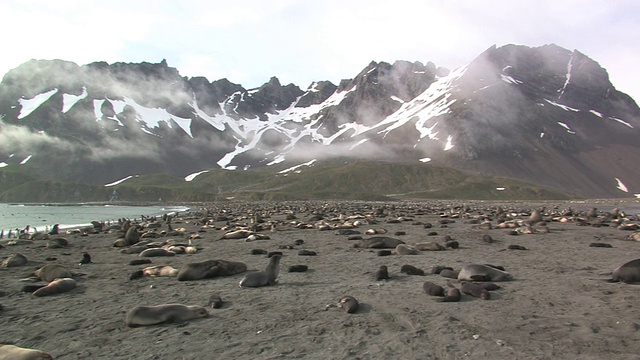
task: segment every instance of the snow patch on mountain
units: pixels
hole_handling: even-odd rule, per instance
[[[280,174],[286,174],[286,173],[294,171],[304,166],[312,166],[316,161],[316,159],[312,159],[312,160],[289,168],[278,172]]]
[[[28,155],[27,157],[22,160],[19,164],[22,165],[26,164],[32,157],[34,155]]]
[[[25,99],[23,98],[17,99],[21,106],[21,109],[17,119],[22,119],[28,116],[40,106],[48,100],[55,94],[58,92],[58,87],[44,93],[39,94],[34,97],[30,99]]]
[[[617,184],[616,188],[624,192],[628,192],[628,188],[626,186],[619,178],[615,178],[616,182],[617,180]]]
[[[203,170],[205,171],[200,171],[186,176],[184,179],[185,181],[190,182],[196,178],[198,176],[204,173],[206,173],[210,171],[208,170]]]
[[[119,180],[103,185],[106,187],[109,187],[117,185],[121,183],[134,177],[134,175],[129,175],[131,176],[128,176]],[[135,177],[138,177],[140,175],[135,175]]]
[[[86,87],[83,86],[83,90],[82,94],[78,95],[63,93],[63,104],[62,113],[66,113],[79,101],[87,97],[88,93]]]

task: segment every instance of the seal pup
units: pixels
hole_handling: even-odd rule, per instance
[[[444,289],[443,287],[431,282],[428,281],[423,283],[423,289],[428,295],[435,296],[441,296],[441,297],[445,295]]]
[[[39,297],[53,295],[62,293],[67,292],[75,288],[77,285],[76,281],[72,278],[59,278],[52,281],[47,285],[38,289],[33,292],[33,295]]]
[[[359,308],[359,304],[358,300],[351,296],[345,296],[339,300],[338,305],[340,307],[348,313],[352,313],[356,312]]]
[[[461,290],[462,293],[483,299],[484,300],[490,300],[490,295],[489,291],[482,286],[474,283],[466,281],[462,283]]]
[[[195,305],[190,306],[179,304],[163,304],[165,305],[147,306],[137,306],[127,312],[125,316],[125,324],[130,327],[154,325],[164,323],[181,323],[191,319],[204,318],[209,316],[207,309],[201,306]]]
[[[19,347],[14,345],[8,345],[0,344],[0,359],[21,360],[53,360],[53,356],[46,352],[39,350]]]
[[[277,254],[270,257],[269,263],[264,271],[258,271],[247,274],[238,284],[239,287],[257,287],[269,285],[273,285],[276,283],[276,279],[279,273],[279,266],[282,255]]]
[[[509,281],[513,279],[513,276],[509,273],[492,266],[479,264],[469,264],[464,266],[463,266],[459,273],[458,278],[459,281]]]
[[[459,289],[458,289],[454,286],[448,281],[447,284],[448,288],[443,298],[439,299],[437,299],[441,302],[459,302],[461,298],[461,293]]]
[[[401,273],[404,273],[408,275],[418,275],[422,276],[425,275],[423,270],[411,265],[406,264],[401,266]]]
[[[386,280],[390,279],[387,266],[383,265],[376,271],[375,276],[375,280],[378,281],[382,280]]]
[[[614,270],[612,274],[612,278],[607,281],[612,282],[622,282],[632,284],[636,284],[640,283],[640,259],[635,259],[623,264]]]
[[[218,294],[212,294],[209,299],[208,303],[208,307],[209,306],[216,309],[220,308],[223,306],[224,302],[220,295]]]
[[[85,252],[82,253],[83,257],[80,261],[79,263],[80,265],[87,264],[91,263],[91,255],[89,253]]]

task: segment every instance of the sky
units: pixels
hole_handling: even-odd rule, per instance
[[[392,63],[397,60],[431,62],[452,70],[468,63],[492,45],[518,44],[535,47],[551,43],[586,54],[607,70],[613,85],[640,102],[640,47],[637,42],[640,31],[640,0],[595,1],[591,0],[494,0],[490,1],[462,0],[331,0],[313,1],[291,0],[175,0],[111,0],[107,1],[77,0],[3,0],[0,4],[0,38],[3,44],[0,59],[0,76],[30,59],[62,59],[82,65],[96,61],[117,62],[159,62],[164,59],[186,77],[203,76],[212,81],[225,78],[248,89],[259,87],[275,75],[282,84],[294,83],[304,90],[314,81],[328,80],[336,84],[343,79],[353,78],[372,61]]]

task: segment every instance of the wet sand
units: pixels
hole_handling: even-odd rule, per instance
[[[300,358],[313,359],[551,359],[640,359],[640,308],[637,303],[640,285],[605,282],[617,266],[640,257],[640,243],[625,239],[635,231],[617,229],[616,220],[599,211],[598,218],[586,220],[582,211],[562,222],[560,212],[573,204],[549,202],[543,215],[548,233],[509,235],[515,229],[497,229],[496,205],[502,206],[513,223],[529,219],[529,211],[541,204],[469,202],[462,209],[461,202],[387,203],[273,203],[206,205],[211,211],[207,226],[196,224],[205,214],[184,214],[172,222],[173,228],[186,228],[184,236],[162,236],[152,241],[183,240],[192,233],[200,236],[191,243],[201,249],[197,253],[151,258],[153,265],[170,265],[177,268],[189,263],[215,259],[244,262],[250,270],[263,270],[269,261],[265,255],[250,255],[253,249],[283,252],[277,285],[257,288],[237,288],[242,275],[181,282],[174,277],[145,277],[129,281],[129,274],[145,266],[127,265],[137,254],[121,254],[121,248],[111,247],[118,235],[115,231],[88,235],[60,234],[71,243],[67,248],[50,249],[42,239],[27,245],[7,245],[7,239],[1,240],[0,258],[19,252],[30,260],[23,266],[0,269],[0,329],[0,343],[47,351],[57,359],[207,359],[214,358],[251,359]],[[490,301],[464,295],[459,303],[443,303],[423,291],[423,282],[430,281],[445,287],[448,279],[428,273],[432,266],[443,265],[458,269],[469,263],[501,265],[512,274],[515,280],[499,283],[501,289],[492,292]],[[355,228],[366,240],[366,229],[386,228],[386,235],[411,244],[434,241],[444,245],[444,236],[451,236],[461,247],[442,251],[422,251],[417,255],[377,256],[377,249],[356,249],[346,235],[336,235],[336,229],[321,231],[310,217],[321,211],[327,224],[334,227],[353,215],[363,223]],[[210,296],[216,292],[226,301],[221,309],[208,308],[211,317],[179,323],[130,328],[123,323],[125,313],[135,306],[175,303],[206,306]],[[44,264],[62,264],[73,272],[79,287],[65,293],[41,298],[20,291],[30,273]],[[252,211],[262,215],[268,240],[221,239],[226,223],[251,225]],[[327,307],[348,294],[359,300],[360,310],[351,315],[336,307]],[[427,271],[426,276],[410,276],[399,271],[406,263]],[[391,280],[375,281],[374,274],[382,264],[388,267]],[[287,272],[290,265],[308,265],[309,271],[300,273]],[[91,254],[93,263],[78,265],[84,251]],[[300,249],[316,251],[316,256],[298,256]],[[638,223],[637,214],[627,214],[627,224]],[[493,229],[479,228],[485,215]],[[611,244],[611,248],[589,247],[594,242]],[[509,245],[522,245],[528,250],[506,250]],[[294,226],[300,222],[316,227],[305,229]],[[483,241],[483,235],[491,235],[493,243]]]

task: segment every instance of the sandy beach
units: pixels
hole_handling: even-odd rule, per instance
[[[138,254],[122,254],[122,249],[111,246],[119,238],[116,230],[87,235],[60,233],[70,244],[63,248],[48,248],[44,239],[29,244],[9,245],[7,239],[1,240],[0,259],[19,252],[29,259],[26,265],[0,269],[0,343],[46,351],[56,359],[431,359],[640,359],[640,308],[637,303],[640,285],[605,282],[617,266],[640,257],[640,242],[627,239],[635,230],[622,230],[616,225],[623,221],[600,211],[595,218],[587,218],[584,211],[561,215],[572,204],[550,202],[545,204],[472,202],[439,202],[411,203],[268,203],[211,205],[207,225],[196,223],[206,216],[192,212],[173,219],[171,227],[187,229],[182,236],[160,236],[150,241],[185,240],[192,236],[197,253],[153,258],[149,265],[128,265]],[[283,252],[277,285],[254,288],[238,288],[238,283],[245,274],[191,281],[179,281],[174,277],[145,277],[129,280],[130,273],[150,265],[169,265],[178,269],[187,264],[216,258],[245,263],[249,270],[263,270],[269,261],[265,254],[251,255],[254,249]],[[430,273],[432,266],[443,265],[458,270],[466,264],[492,264],[504,267],[515,279],[498,283],[501,288],[492,292],[490,301],[463,294],[460,302],[444,303],[424,292],[422,283],[429,281],[447,288],[447,281],[460,288],[460,282]],[[123,323],[126,312],[139,305],[181,304],[207,306],[211,294],[220,294],[226,303],[219,309],[208,307],[210,317],[183,322],[132,328]],[[445,243],[446,235],[459,243],[459,247],[410,255],[378,256],[378,249],[356,248],[349,236],[373,237],[366,233],[368,229],[386,229],[384,236],[399,239],[410,245],[425,242]],[[45,264],[60,264],[70,269],[79,286],[69,292],[40,298],[21,290],[31,273]],[[266,240],[221,239],[225,226],[248,225],[255,214],[260,214],[266,227],[258,232],[270,237]],[[532,209],[545,205],[542,216],[547,229],[528,234],[520,225],[529,218]],[[360,302],[360,310],[350,315],[334,304],[348,294]],[[496,213],[498,205],[517,227],[500,229]],[[336,235],[337,227],[359,220],[355,235]],[[427,272],[424,276],[402,274],[399,268],[407,263]],[[387,265],[391,279],[377,281],[373,275],[383,265]],[[639,224],[638,214],[626,214],[625,224]],[[307,272],[288,272],[289,266],[308,265]],[[79,265],[83,251],[91,254],[92,263]],[[316,252],[315,256],[299,256],[302,249]],[[590,247],[590,243],[606,243],[612,247]],[[509,250],[509,245],[520,245],[527,250]],[[328,224],[329,230],[318,230],[318,223]],[[168,229],[164,223],[155,232]],[[321,213],[324,220],[311,219]],[[488,234],[494,242],[482,240]]]

